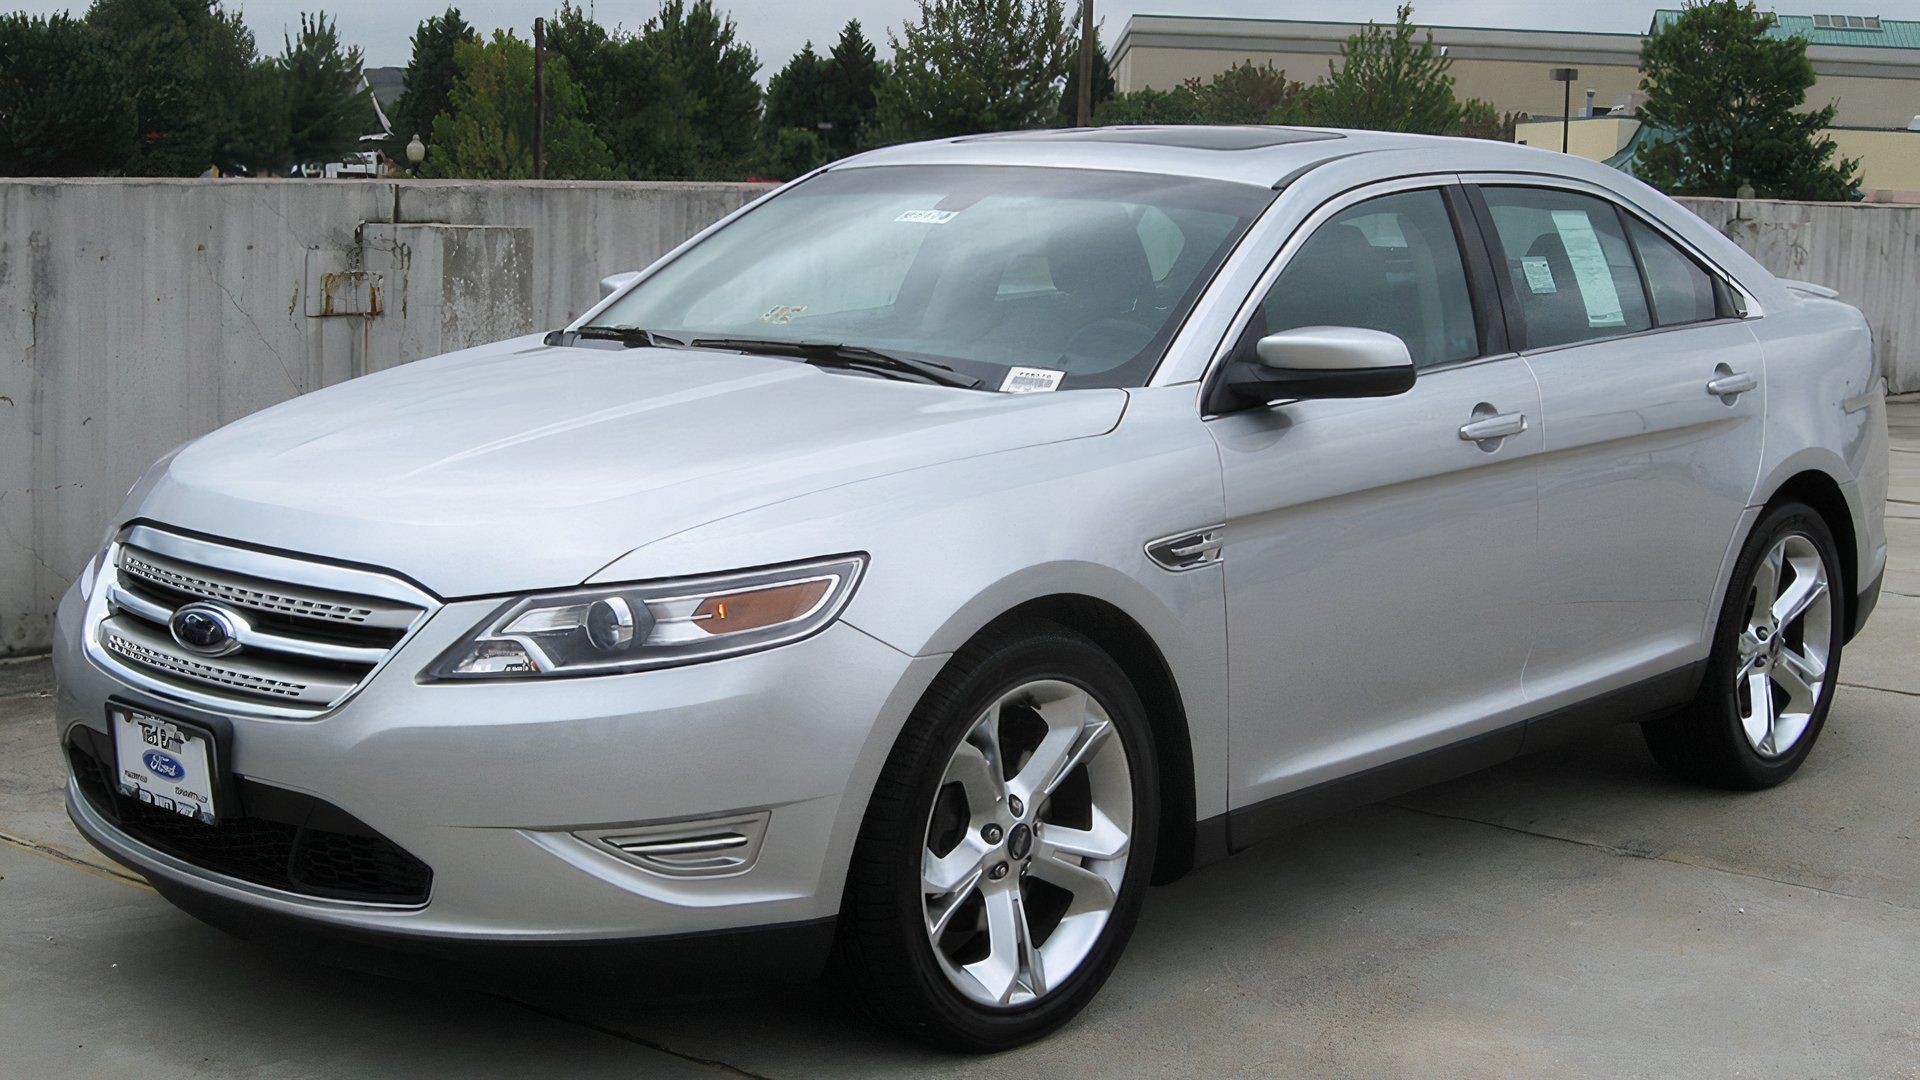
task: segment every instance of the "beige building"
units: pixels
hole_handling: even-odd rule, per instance
[[[1555,68],[1574,68],[1569,149],[1584,156],[1605,159],[1623,148],[1639,125],[1629,119],[1639,91],[1641,34],[1432,26],[1433,40],[1448,51],[1459,96],[1487,100],[1502,112],[1525,113],[1539,122],[1523,126],[1519,140],[1559,149],[1566,87],[1550,77]],[[1805,36],[1819,81],[1809,96],[1810,103],[1839,105],[1833,134],[1844,155],[1862,158],[1868,188],[1920,191],[1920,129],[1920,91],[1920,21],[1817,15],[1782,15],[1778,33]],[[1143,15],[1128,20],[1113,48],[1113,69],[1119,90],[1169,89],[1190,78],[1206,79],[1241,62],[1270,63],[1303,83],[1324,77],[1347,39],[1364,29],[1360,23]],[[1655,27],[1679,15],[1671,10],[1656,14]]]

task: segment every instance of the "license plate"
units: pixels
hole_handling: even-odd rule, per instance
[[[116,761],[116,784],[123,795],[210,825],[217,822],[215,754],[210,734],[203,729],[145,712],[115,709],[110,714]]]

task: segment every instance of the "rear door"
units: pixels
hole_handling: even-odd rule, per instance
[[[1538,393],[1525,361],[1510,352],[1492,308],[1492,272],[1473,234],[1472,212],[1452,177],[1397,182],[1338,196],[1301,225],[1237,320],[1230,356],[1245,354],[1266,333],[1307,325],[1357,326],[1394,333],[1407,343],[1420,371],[1409,393],[1380,399],[1287,401],[1212,417],[1206,422],[1222,457],[1227,512],[1224,557],[1229,646],[1231,800],[1237,809],[1264,802],[1247,826],[1257,834],[1260,813],[1284,813],[1276,797],[1486,732],[1519,738],[1510,726],[1523,715],[1522,670],[1537,621],[1534,458],[1541,444]]]
[[[1545,179],[1482,184],[1475,189],[1476,205],[1508,298],[1511,334],[1539,382],[1545,438],[1540,463],[1540,550],[1545,609],[1525,675],[1529,697],[1547,708],[1665,674],[1705,655],[1715,588],[1754,487],[1761,457],[1765,410],[1762,359],[1755,336],[1737,315],[1730,290],[1678,241],[1598,188]]]

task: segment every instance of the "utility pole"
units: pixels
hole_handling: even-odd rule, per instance
[[[1093,89],[1092,84],[1094,69],[1093,58],[1095,38],[1093,11],[1093,0],[1081,0],[1081,38],[1078,62],[1078,88],[1076,112],[1076,124],[1081,127],[1091,127],[1093,122]]]
[[[545,77],[545,57],[544,18],[536,18],[533,23],[534,53],[533,98],[533,132],[532,141],[533,175],[535,179],[545,179],[544,130]]]

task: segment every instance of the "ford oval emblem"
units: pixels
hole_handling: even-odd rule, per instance
[[[149,771],[158,776],[171,781],[180,781],[186,776],[186,770],[184,764],[174,757],[159,750],[147,750],[142,757],[142,762]]]
[[[234,613],[219,605],[208,603],[193,603],[180,608],[171,617],[169,628],[174,641],[186,649],[202,656],[217,657],[228,655],[240,648],[239,619]]]

